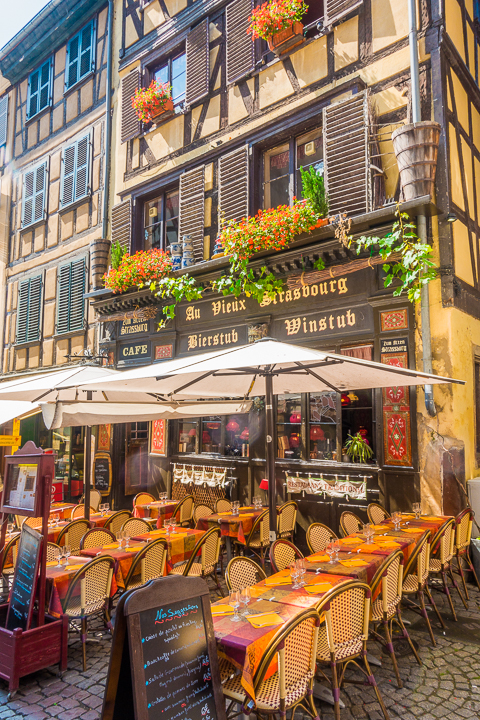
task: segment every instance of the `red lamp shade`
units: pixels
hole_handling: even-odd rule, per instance
[[[341,405],[343,406],[347,406],[351,404],[351,400],[349,396],[347,394],[343,393],[341,395]]]
[[[290,436],[290,446],[291,448],[295,448],[299,447],[300,443],[300,435],[297,433],[292,433]]]
[[[232,432],[236,432],[239,428],[240,427],[238,423],[236,421],[232,420],[227,424],[226,429],[226,430]]]
[[[207,428],[212,430],[216,430],[219,429],[220,425],[220,423],[216,422],[210,422],[208,423],[207,424]]]
[[[248,440],[249,438],[249,430],[247,426],[242,432],[239,437],[243,440]]]
[[[310,429],[310,439],[313,440],[324,440],[325,436],[324,437],[324,432],[322,428],[318,426],[312,426]]]
[[[301,413],[295,412],[290,416],[290,423],[300,423],[301,421]]]
[[[210,434],[206,431],[203,431],[202,436],[202,441],[207,444],[211,442],[211,438]]]
[[[196,435],[196,430],[197,429],[193,428],[189,431],[188,435],[191,437],[197,436]]]
[[[269,486],[268,479],[265,478],[261,480],[259,488],[263,490],[268,490],[269,488]]]

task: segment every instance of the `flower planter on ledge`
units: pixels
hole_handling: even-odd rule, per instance
[[[287,28],[272,35],[268,40],[269,49],[279,56],[289,51],[304,42],[303,30],[304,26],[299,22],[295,22]]]
[[[165,103],[162,109],[159,109],[156,115],[152,115],[151,120],[152,123],[155,124],[165,119],[174,114],[174,104],[172,98],[168,98]]]

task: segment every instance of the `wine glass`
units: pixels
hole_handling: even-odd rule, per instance
[[[61,547],[57,552],[56,556],[57,562],[56,568],[60,568],[63,566],[62,565],[61,561],[63,556],[64,548]]]
[[[336,539],[332,541],[332,548],[334,552],[336,562],[339,558],[339,554],[341,547],[341,545],[338,539]]]
[[[400,512],[396,511],[392,514],[392,518],[394,525],[396,531],[400,530],[401,521],[401,517]]]
[[[10,537],[12,535],[14,531],[15,525],[13,522],[8,522],[7,525],[7,532]]]
[[[130,537],[126,531],[124,531],[125,547],[126,550],[129,546],[130,542]]]
[[[117,533],[116,537],[117,539],[119,548],[122,549],[124,545],[124,540],[125,534],[123,530],[119,530]]]
[[[234,610],[234,616],[231,618],[232,622],[236,622],[241,619],[238,613],[238,609],[240,606],[240,599],[238,591],[231,591],[229,597],[229,604]]]
[[[415,517],[417,520],[420,519],[421,513],[421,503],[417,502],[415,504],[414,502],[412,507],[415,514]]]
[[[292,585],[292,589],[298,589],[299,587],[298,583],[297,583],[299,572],[299,571],[296,560],[290,566],[290,572],[291,578],[293,581]]]
[[[175,518],[173,516],[170,521],[171,531],[171,532],[175,532],[175,529],[177,525],[177,522]]]
[[[165,519],[164,524],[164,526],[166,533],[167,538],[169,538],[171,530],[171,523],[170,519]]]
[[[329,557],[329,564],[333,564],[335,562],[334,558],[335,552],[333,545],[333,543],[328,543],[326,549],[326,553]]]
[[[301,587],[305,586],[306,582],[305,584],[304,576],[306,572],[306,563],[304,559],[305,558],[299,558],[297,561],[297,566],[299,573],[299,575],[298,586]]]
[[[104,511],[106,515],[109,511],[110,507],[108,502],[106,503],[104,503]]]
[[[243,614],[245,616],[249,615],[248,606],[249,603],[251,599],[251,592],[250,587],[244,587],[240,592],[240,600],[244,607]]]

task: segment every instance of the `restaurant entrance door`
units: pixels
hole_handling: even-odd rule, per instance
[[[148,422],[138,422],[126,424],[125,470],[125,494],[130,495],[135,494],[140,491],[141,487],[145,484],[148,473]]]

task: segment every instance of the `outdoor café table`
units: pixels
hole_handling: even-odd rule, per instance
[[[217,513],[201,518],[197,522],[197,529],[206,531],[212,527],[220,525],[221,535],[225,538],[227,554],[227,564],[232,559],[232,538],[233,538],[244,544],[252,528],[255,519],[266,509],[264,508],[258,510],[251,507],[240,508],[239,515],[233,515],[232,511]]]
[[[165,574],[168,574],[177,563],[183,562],[189,559],[198,540],[204,535],[204,531],[194,530],[186,528],[177,528],[167,536],[166,531],[161,529],[145,533],[132,538],[130,542],[147,541],[152,541],[161,538],[166,540],[167,546],[167,557]]]
[[[56,560],[47,562],[46,571],[46,595],[48,606],[48,612],[55,617],[60,617],[63,613],[61,600],[65,598],[70,582],[80,568],[89,562],[90,558],[75,556],[70,556],[68,564],[63,563],[61,568],[56,567],[58,564]]]
[[[393,536],[387,531],[382,531],[388,534],[376,534],[372,542],[368,543],[362,533],[356,533],[345,538],[339,540],[342,552],[363,553],[377,554],[387,556],[401,548],[406,563],[415,548],[417,541],[421,535],[416,535],[403,533],[399,533]]]
[[[59,515],[61,519],[66,520],[70,520],[72,511],[76,506],[76,504],[57,502],[51,504],[50,509],[50,515],[55,514]]]
[[[373,578],[377,570],[385,559],[385,554],[358,553],[345,550],[339,552],[339,560],[330,563],[327,555],[323,553],[317,553],[306,557],[307,575],[314,572],[323,573],[330,575],[335,575],[350,576],[359,581],[369,584]]]
[[[302,608],[308,608],[316,605],[324,594],[340,584],[355,579],[350,576],[335,575],[319,573],[314,576],[309,572],[304,576],[305,585],[294,589],[289,570],[283,570],[254,585],[250,588],[252,600],[249,606],[249,612],[255,612],[255,600],[265,600],[293,605]]]
[[[104,527],[108,519],[117,512],[115,511],[109,511],[102,515],[100,512],[91,513],[89,519],[92,527]]]
[[[134,517],[137,517],[149,520],[150,519],[157,519],[157,528],[161,528],[164,526],[164,522],[172,517],[174,510],[178,503],[178,501],[168,500],[165,502],[157,501],[146,504],[136,505],[133,512]]]
[[[114,581],[119,588],[124,589],[126,577],[136,555],[146,544],[132,541],[132,542],[129,548],[119,548],[117,543],[108,544],[102,547],[84,549],[80,551],[80,555],[88,557],[90,559],[100,555],[110,555],[115,561],[115,568]]]

